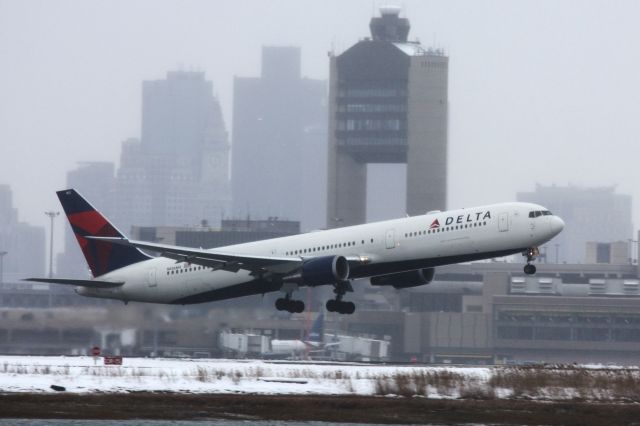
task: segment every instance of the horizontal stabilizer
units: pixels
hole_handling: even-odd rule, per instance
[[[37,282],[58,284],[79,286],[91,288],[113,288],[122,286],[125,282],[116,282],[102,281],[92,280],[70,279],[29,278],[22,280],[27,281]]]

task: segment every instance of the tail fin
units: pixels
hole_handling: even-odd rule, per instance
[[[314,322],[307,336],[306,342],[322,343],[324,339],[324,312],[321,312]]]
[[[65,212],[81,249],[94,277],[100,276],[104,274],[123,267],[149,259],[151,258],[134,247],[118,245],[104,241],[87,239],[86,236],[114,237],[124,237],[121,233],[100,213],[92,206],[73,188],[56,192],[58,197]]]

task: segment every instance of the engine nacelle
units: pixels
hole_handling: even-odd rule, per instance
[[[346,258],[342,256],[324,256],[308,259],[304,261],[299,272],[294,275],[284,278],[284,282],[296,282],[302,285],[313,286],[337,283],[348,280],[350,271],[349,264]]]
[[[427,268],[423,269],[385,275],[370,277],[370,283],[375,286],[391,286],[397,289],[409,288],[428,284],[433,280],[435,273],[435,268]]]

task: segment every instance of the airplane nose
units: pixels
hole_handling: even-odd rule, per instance
[[[564,228],[565,224],[563,220],[559,217],[557,216],[553,216],[551,222],[551,230],[555,236],[556,235],[559,234]]]

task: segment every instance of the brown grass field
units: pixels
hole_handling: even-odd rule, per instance
[[[499,425],[621,425],[640,425],[640,405],[633,403],[609,403],[574,400],[569,402],[540,402],[528,400],[476,399],[454,400],[440,400],[415,397],[316,396],[203,395],[160,393],[100,394],[21,394],[0,394],[0,418],[63,419],[151,419],[184,420],[228,419],[245,420],[287,420],[395,424],[399,423],[457,425],[467,423]]]

